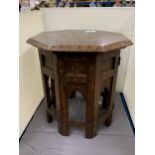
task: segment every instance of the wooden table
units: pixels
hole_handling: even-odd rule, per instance
[[[44,32],[33,37],[28,39],[28,43],[38,48],[39,52],[42,76],[46,106],[47,121],[51,123],[54,117],[58,122],[58,127],[59,133],[66,136],[69,135],[69,126],[84,127],[85,129],[85,138],[93,138],[96,134],[97,127],[99,123],[103,123],[107,126],[110,126],[112,121],[112,114],[114,107],[114,97],[118,66],[120,62],[120,49],[124,48],[132,44],[132,42],[122,34],[102,31],[88,30],[66,30],[62,31]],[[85,109],[85,120],[70,120],[68,110],[68,98],[75,97],[75,92],[78,91],[83,95],[86,102]],[[102,103],[100,106],[99,101],[102,95]]]

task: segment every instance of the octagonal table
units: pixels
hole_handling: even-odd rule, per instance
[[[122,34],[110,32],[103,31],[89,30],[61,30],[63,31],[44,32],[28,39],[28,43],[38,48],[39,53],[42,76],[43,85],[44,89],[44,96],[46,107],[47,121],[50,122],[55,118],[58,122],[58,128],[60,133],[65,136],[69,135],[69,127],[72,126],[81,127],[85,128],[85,138],[93,138],[96,134],[97,127],[99,123],[103,123],[107,126],[110,126],[112,121],[112,114],[114,107],[114,97],[118,66],[120,62],[120,49],[124,48],[128,46],[132,45],[132,42]],[[73,120],[69,119],[68,104],[68,98],[74,98],[76,95],[76,91],[79,91],[83,96],[85,100],[85,120],[75,119]]]

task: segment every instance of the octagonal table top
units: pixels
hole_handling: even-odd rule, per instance
[[[120,49],[124,48],[133,44],[127,37],[122,34],[118,33],[104,31],[92,30],[63,30],[61,31],[56,31],[44,32],[32,37],[27,40],[27,44],[28,43],[36,47],[47,51],[62,52],[104,52],[111,51],[116,49]]]

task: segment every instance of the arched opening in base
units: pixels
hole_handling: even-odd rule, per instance
[[[80,121],[84,122],[85,120],[85,101],[84,97],[80,91],[76,90],[77,91],[73,91],[70,95],[68,99],[68,109],[69,117],[69,121]]]

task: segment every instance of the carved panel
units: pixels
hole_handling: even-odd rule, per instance
[[[67,62],[65,67],[66,69],[66,74],[73,74],[77,75],[82,74],[87,74],[88,64],[85,62],[81,63],[83,62],[69,62],[71,61]]]
[[[111,58],[105,59],[101,59],[101,66],[102,64],[101,72],[108,71],[106,70],[114,69],[114,58],[113,57]],[[102,57],[103,57],[103,56],[102,55]]]
[[[43,67],[51,69],[53,69],[53,65],[54,67],[53,62],[54,62],[53,59],[53,55],[51,54],[50,56],[44,55],[42,55],[42,57]]]

